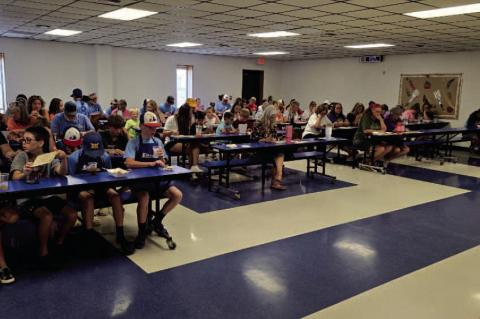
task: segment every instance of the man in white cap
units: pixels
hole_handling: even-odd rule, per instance
[[[226,111],[231,109],[231,105],[229,102],[229,95],[226,94],[222,96],[221,101],[218,101],[215,106],[215,111],[218,113],[222,113],[222,114]]]
[[[126,165],[129,169],[164,167],[166,163],[167,156],[162,141],[158,138],[154,136],[157,128],[161,125],[155,113],[147,111],[140,116],[140,124],[141,134],[134,139],[129,140],[124,155]],[[138,235],[135,241],[135,249],[141,249],[144,247],[147,234],[146,226],[148,214],[149,193],[153,192],[156,188],[151,184],[145,184],[141,185],[136,185],[131,187],[132,191],[136,196],[138,201],[137,212],[138,228]],[[159,215],[153,220],[154,226],[154,231],[160,236],[166,238],[170,237],[162,222],[165,216],[175,208],[180,202],[182,198],[182,192],[170,181],[160,182],[159,189],[159,193],[168,199],[162,208]]]

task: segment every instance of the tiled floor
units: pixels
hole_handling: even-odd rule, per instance
[[[80,260],[70,264],[60,272],[46,275],[23,272],[14,286],[0,287],[0,318],[66,317],[73,318],[135,318],[144,317],[167,318],[296,318],[310,315],[317,318],[480,318],[480,282],[476,271],[480,262],[480,196],[479,189],[480,168],[463,164],[418,163],[409,159],[402,159],[384,175],[333,165],[328,166],[328,173],[337,175],[341,187],[300,189],[304,182],[300,177],[289,185],[290,191],[276,198],[259,198],[256,187],[243,187],[241,205],[208,193],[186,187],[186,206],[179,207],[165,221],[179,246],[175,251],[168,250],[163,240],[151,236],[145,249],[128,258],[111,251],[101,260]],[[127,206],[126,226],[130,237],[136,233],[134,206]],[[111,217],[105,217],[99,230],[110,242],[113,236],[113,223]],[[295,162],[288,165],[290,169],[304,170],[304,162]]]

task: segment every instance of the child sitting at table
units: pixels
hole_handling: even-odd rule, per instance
[[[10,284],[16,281],[13,275],[6,262],[3,249],[2,238],[2,232],[1,234],[2,227],[8,224],[15,224],[19,217],[19,215],[17,211],[11,207],[4,205],[4,203],[0,203],[1,206],[0,211],[0,284]]]
[[[250,113],[249,109],[245,108],[243,108],[242,110],[241,108],[239,115],[239,119],[235,120],[233,123],[233,127],[238,130],[239,124],[249,124]],[[252,124],[251,127],[249,128],[252,128]]]
[[[154,136],[157,128],[161,125],[155,113],[147,112],[140,116],[140,122],[141,134],[136,138],[129,141],[126,148],[124,157],[126,166],[131,169],[144,168],[157,168],[165,167],[166,159],[166,155],[162,141]],[[149,193],[155,190],[154,185],[148,184],[131,186],[131,188],[138,201],[137,211],[138,229],[138,235],[135,241],[135,248],[140,249],[144,247],[147,234],[146,227],[148,213]],[[171,181],[160,182],[159,188],[159,194],[165,196],[168,200],[163,206],[158,216],[153,220],[154,230],[160,237],[170,237],[162,222],[165,216],[175,208],[180,202],[182,198],[182,193],[179,189],[175,187]],[[182,106],[177,114],[179,114],[184,106]]]
[[[125,124],[125,128],[128,134],[128,138],[131,139],[135,138],[137,135],[137,129],[139,129],[139,120],[138,118],[139,112],[137,108],[131,108],[133,109],[129,109],[131,116],[131,118],[127,120]]]
[[[102,139],[103,145],[111,160],[113,169],[118,167],[125,168],[123,159],[124,151],[129,140],[126,132],[124,128],[124,120],[121,116],[117,115],[111,115],[108,119],[108,129],[100,132]]]
[[[214,110],[214,107],[211,106],[207,108],[206,113],[205,123],[207,126],[208,127],[212,127],[212,128],[220,123],[220,119],[219,118],[216,114]]]
[[[62,150],[56,151],[55,159],[51,163],[36,167],[32,167],[33,163],[38,156],[49,152],[49,133],[44,127],[31,127],[26,129],[24,136],[23,146],[24,151],[18,153],[13,160],[11,167],[11,176],[13,180],[25,180],[34,182],[40,178],[48,177],[52,175],[61,176],[67,175],[68,171],[67,156]],[[43,196],[33,196],[28,199],[17,200],[17,203],[25,208],[34,218],[38,220],[38,233],[40,244],[40,248],[39,252],[41,265],[46,267],[53,266],[54,263],[49,253],[48,244],[54,214],[61,214],[66,217],[56,241],[57,248],[62,249],[65,238],[77,220],[77,212],[72,207],[68,206],[66,201],[55,195],[45,195]]]
[[[123,223],[124,217],[124,209],[118,192],[112,188],[106,187],[100,190],[91,190],[81,191],[76,199],[80,203],[83,217],[83,223],[85,228],[87,243],[93,247],[95,238],[93,225],[95,202],[100,200],[106,198],[111,205],[116,227],[116,241],[120,246],[122,251],[125,255],[129,255],[133,253],[135,249],[132,243],[127,241],[124,235]],[[78,175],[84,173],[94,173],[101,170],[112,168],[111,160],[104,148],[102,138],[99,133],[91,132],[85,135],[83,141],[83,147],[70,155],[68,159],[69,175]],[[118,115],[113,115],[109,117],[118,117]]]
[[[230,112],[225,112],[223,116],[223,120],[222,121],[218,126],[216,130],[216,134],[229,134],[236,133],[237,131],[233,126],[234,118],[234,114]]]

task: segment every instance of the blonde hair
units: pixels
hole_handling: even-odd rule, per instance
[[[136,112],[138,118],[139,113],[139,109],[137,108],[129,108],[128,110],[130,113],[131,114],[135,112]]]

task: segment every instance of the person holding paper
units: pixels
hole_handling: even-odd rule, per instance
[[[24,151],[19,152],[15,157],[11,166],[11,176],[13,180],[25,180],[32,174],[37,174],[37,178],[44,178],[54,175],[63,176],[68,173],[67,155],[62,151],[57,151],[50,157],[51,162],[43,164],[34,162],[38,157],[49,152],[49,133],[44,127],[31,127],[25,130],[24,138],[22,142]],[[68,206],[66,201],[57,196],[51,195],[47,195],[26,199],[17,200],[17,204],[23,206],[34,218],[38,219],[38,233],[40,245],[39,250],[40,257],[39,261],[41,265],[48,268],[54,266],[55,262],[49,252],[48,243],[54,214],[61,214],[66,218],[56,240],[57,249],[63,250],[63,245],[65,238],[77,220],[77,212],[72,207]]]

